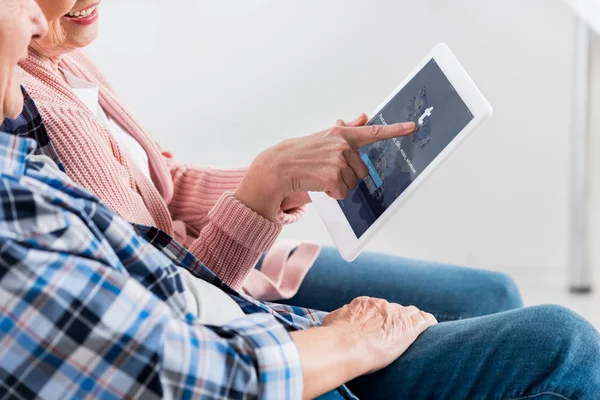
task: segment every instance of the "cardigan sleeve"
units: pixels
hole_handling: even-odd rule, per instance
[[[183,221],[195,231],[199,232],[207,220],[208,211],[212,209],[222,194],[228,191],[235,191],[247,171],[247,167],[227,169],[219,169],[190,164],[179,163],[173,160],[173,155],[167,151],[162,153],[170,169],[174,188],[174,194],[169,206],[174,217]],[[281,209],[277,218],[283,225],[299,222],[307,206],[302,206],[289,209]]]
[[[171,171],[174,188],[173,198],[168,206],[173,218],[186,224],[187,234],[194,239],[185,243],[191,252],[222,279],[234,288],[240,288],[249,272],[251,271],[260,255],[268,251],[281,231],[281,223],[293,223],[301,217],[304,207],[281,211],[277,221],[271,221],[259,215],[239,201],[233,193],[246,173],[247,168],[225,169],[205,168],[189,164],[180,164],[174,161],[169,153],[164,153]]]

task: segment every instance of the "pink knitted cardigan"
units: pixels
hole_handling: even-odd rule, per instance
[[[155,226],[178,239],[201,261],[232,287],[244,290],[255,297],[265,300],[291,297],[295,294],[306,273],[318,255],[319,248],[315,243],[288,241],[280,243],[271,248],[280,231],[282,223],[293,223],[300,218],[304,208],[281,211],[279,221],[267,220],[238,201],[232,193],[245,174],[246,168],[226,170],[200,167],[176,162],[170,153],[161,151],[159,146],[126,109],[98,69],[82,51],[76,50],[62,57],[59,66],[77,76],[100,85],[99,100],[104,111],[141,144],[148,155],[152,181],[148,180],[138,168],[125,155],[114,137],[78,98],[51,65],[31,51],[28,58],[20,64],[24,71],[23,84],[38,106],[49,135],[68,174],[73,180],[94,193],[124,218],[133,223]],[[259,272],[253,268],[259,256],[270,249]]]

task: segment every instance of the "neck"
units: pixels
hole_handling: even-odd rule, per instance
[[[28,50],[33,53],[40,59],[49,63],[54,71],[57,72],[59,71],[58,66],[62,58],[62,54],[56,54],[50,55],[42,49],[40,47],[36,42],[32,42]]]

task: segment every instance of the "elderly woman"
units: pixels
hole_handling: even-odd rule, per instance
[[[24,85],[38,105],[61,162],[72,179],[94,193],[131,223],[155,226],[175,237],[227,283],[237,288],[242,287],[255,297],[268,300],[290,298],[287,303],[325,310],[332,310],[350,302],[355,296],[368,295],[403,304],[414,303],[444,321],[490,314],[521,307],[521,298],[514,282],[504,274],[412,261],[387,255],[365,254],[349,267],[331,247],[320,251],[316,244],[285,242],[272,246],[283,224],[297,221],[309,200],[306,191],[325,191],[337,198],[344,198],[369,171],[348,142],[328,130],[302,138],[286,141],[264,152],[246,169],[221,170],[177,163],[170,153],[161,150],[148,133],[131,115],[97,68],[79,49],[91,43],[97,37],[100,12],[97,0],[38,0],[50,23],[50,35],[32,44],[29,57],[20,64],[25,71]],[[368,119],[363,115],[348,124],[339,121],[334,130],[361,129]],[[397,135],[411,134],[412,125],[400,126]],[[257,261],[262,253],[267,253],[256,268]]]
[[[299,139],[289,140],[262,153],[248,169],[221,170],[177,163],[170,153],[162,151],[147,132],[127,110],[95,65],[78,49],[91,43],[97,37],[100,12],[96,0],[38,0],[50,23],[50,35],[32,44],[29,57],[20,64],[25,71],[24,84],[40,108],[51,139],[68,175],[77,182],[94,193],[127,220],[133,223],[154,226],[174,236],[205,264],[233,287],[242,287],[253,296],[263,299],[291,298],[287,303],[325,310],[332,310],[350,302],[356,296],[367,295],[405,304],[414,303],[431,312],[440,320],[451,320],[490,314],[521,307],[521,298],[514,282],[503,274],[412,261],[387,255],[365,254],[349,267],[332,248],[322,249],[311,243],[279,243],[271,248],[283,224],[297,221],[308,201],[307,190],[326,191],[336,198],[344,198],[367,173],[366,167],[346,141],[326,131]],[[346,125],[339,120],[337,129],[358,129],[367,122],[363,115]],[[399,127],[398,135],[410,134],[412,126]],[[263,253],[267,253],[255,270],[256,261]]]

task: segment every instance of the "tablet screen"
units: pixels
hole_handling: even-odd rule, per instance
[[[360,182],[357,188],[351,192],[348,198],[338,202],[358,239],[411,184],[436,157],[463,129],[473,118],[472,113],[456,91],[433,58],[425,66],[367,125],[400,123],[413,120],[417,125],[417,129],[412,135],[397,139],[385,140],[362,147],[358,152],[369,169],[369,176]]]

